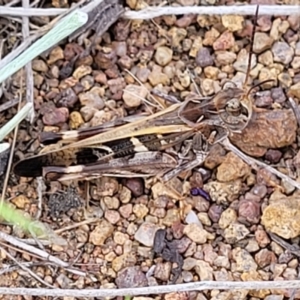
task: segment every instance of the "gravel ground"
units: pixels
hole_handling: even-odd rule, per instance
[[[140,287],[150,285],[170,284],[174,280],[176,268],[182,263],[182,269],[176,282],[185,283],[202,280],[228,281],[275,280],[290,280],[298,278],[299,263],[300,209],[299,192],[293,186],[264,169],[253,169],[233,153],[216,143],[202,166],[173,179],[170,184],[175,188],[176,192],[155,179],[125,178],[103,178],[90,181],[88,186],[82,182],[73,182],[71,188],[56,181],[47,182],[42,198],[42,211],[40,219],[54,230],[61,229],[60,235],[69,242],[67,247],[54,245],[44,248],[47,252],[94,276],[95,280],[72,274],[62,268],[50,266],[28,253],[0,245],[20,262],[32,262],[30,269],[51,286],[66,289]],[[42,131],[60,131],[94,126],[126,116],[152,110],[143,100],[154,87],[183,101],[198,91],[205,97],[217,94],[227,79],[242,87],[247,67],[254,18],[238,16],[183,16],[163,16],[150,21],[132,21],[120,20],[98,40],[94,54],[81,58],[80,54],[93,37],[89,36],[81,42],[64,43],[33,61],[36,118],[32,126],[24,121],[20,126],[17,142],[15,160],[36,154],[40,149],[38,134]],[[299,16],[280,17],[258,16],[249,83],[250,87],[270,78],[275,80],[261,85],[253,100],[258,109],[243,133],[233,133],[229,141],[248,155],[269,164],[297,181],[300,156],[297,119],[288,101],[288,94],[298,104],[300,97],[300,27]],[[175,293],[160,296],[136,297],[135,300],[166,299],[195,299],[200,300],[251,299],[282,300],[291,297],[291,290],[227,291],[214,290],[205,292]],[[34,217],[38,211],[37,180],[29,178],[17,178],[12,174],[6,196],[16,208]],[[16,268],[0,276],[0,286],[21,287],[45,287],[42,283],[31,277],[27,271]],[[11,87],[2,98],[0,104],[6,102],[20,87],[21,71],[11,78]],[[153,250],[155,231],[166,228],[164,239],[160,240],[170,255]],[[2,223],[0,231],[22,238],[27,238],[24,232]],[[142,1],[126,0],[130,9],[140,9],[144,4],[157,5],[160,1]],[[0,113],[0,123],[3,124],[17,112],[15,107]],[[14,264],[5,253],[0,251],[0,268]],[[194,5],[198,0],[168,1],[170,5]],[[275,0],[261,1],[254,2],[274,4]],[[218,4],[233,4],[224,0]],[[294,299],[300,299],[299,290]],[[215,4],[214,0],[206,0],[210,4]],[[81,223],[92,218],[93,222]],[[0,299],[12,299],[1,295]]]

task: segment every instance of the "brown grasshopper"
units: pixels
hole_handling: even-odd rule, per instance
[[[216,136],[217,141],[226,135],[226,132],[218,120],[216,115],[201,110],[201,105],[190,102],[185,104],[185,109],[180,111],[182,104],[175,104],[153,115],[110,129],[106,128],[107,125],[81,130],[61,133],[50,133],[44,132],[41,136],[41,142],[51,143],[53,141],[58,143],[46,147],[37,155],[22,160],[15,165],[14,172],[20,176],[31,177],[44,176],[53,179],[79,179],[97,177],[102,175],[137,176],[148,176],[159,174],[178,167],[178,160],[170,154],[160,152],[186,140],[198,132],[207,140],[212,131],[217,131]],[[186,124],[185,119],[193,125]],[[213,108],[212,102],[208,107]]]

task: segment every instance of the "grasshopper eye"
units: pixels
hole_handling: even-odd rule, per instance
[[[228,109],[233,110],[239,109],[241,106],[240,101],[238,99],[234,98],[235,99],[230,99],[232,100],[228,101],[227,106]]]
[[[239,100],[235,98],[230,100],[229,99],[228,103],[227,103],[225,108],[226,112],[235,116],[238,116],[241,112],[241,104]]]

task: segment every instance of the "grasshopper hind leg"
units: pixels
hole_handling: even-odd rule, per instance
[[[42,176],[43,170],[43,166],[44,166],[46,162],[46,158],[43,156],[38,156],[34,157],[28,158],[18,162],[14,167],[14,173],[19,176],[22,177],[37,177]]]

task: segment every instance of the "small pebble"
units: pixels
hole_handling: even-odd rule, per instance
[[[190,224],[188,224],[184,229],[184,234],[186,234],[188,238],[189,238],[194,242],[198,244],[202,244],[206,243],[207,239],[208,232],[202,228],[198,225],[194,223]]]
[[[213,43],[213,47],[215,51],[220,50],[227,50],[233,47],[235,43],[235,40],[233,35],[232,32],[228,31],[224,31],[226,32],[222,33],[220,37]]]
[[[259,196],[262,200],[266,195],[268,190],[267,189],[266,185],[262,185],[256,184],[251,190],[251,191],[253,194]]]
[[[183,28],[185,28],[191,25],[191,24],[195,18],[195,15],[193,14],[185,14],[187,15],[182,15],[184,16],[180,18],[178,19],[177,19],[175,23],[176,27]]]
[[[227,243],[232,244],[234,244],[239,241],[243,239],[247,236],[248,236],[250,232],[246,227],[245,225],[237,223],[231,223],[224,231],[224,237]]]
[[[258,54],[263,52],[271,48],[272,45],[274,40],[266,33],[262,32],[257,32],[255,35],[253,46],[253,52]]]
[[[112,210],[107,210],[104,215],[105,219],[107,219],[108,222],[112,224],[116,224],[120,220],[120,216],[119,212]]]
[[[89,242],[97,246],[102,246],[108,237],[110,237],[114,231],[114,226],[106,220],[102,219],[100,222],[90,234]]]
[[[203,228],[202,223],[200,222],[198,217],[196,213],[192,210],[187,214],[187,215],[185,219],[185,221],[187,224],[191,224],[194,223],[198,225],[202,228]]]
[[[136,77],[143,83],[147,82],[149,75],[151,72],[148,68],[144,67],[140,67],[142,68],[139,68],[136,74]]]
[[[92,68],[90,66],[82,65],[78,67],[73,73],[73,77],[78,80],[87,75],[92,73]]]
[[[64,107],[73,108],[75,104],[78,100],[78,97],[73,89],[69,87],[70,88],[64,89],[65,90],[61,91],[60,96],[61,98],[57,101],[57,105],[60,106]]]
[[[221,19],[224,27],[232,32],[234,32],[242,29],[243,27],[244,18],[243,16],[235,15],[222,15]]]
[[[139,228],[136,232],[134,236],[135,239],[142,244],[148,247],[152,247],[153,245],[155,233],[157,231],[158,227],[157,225],[151,223],[145,222],[141,224]]]
[[[286,97],[283,91],[282,87],[276,87],[271,89],[271,96],[273,100],[277,103],[282,103],[286,101]]]
[[[88,106],[84,106],[80,109],[80,113],[85,122],[89,122],[93,117],[98,110],[95,108]]]
[[[203,46],[202,43],[202,38],[199,36],[197,36],[194,40],[191,48],[189,54],[189,56],[193,57],[197,57],[196,56],[199,50]]]
[[[212,204],[209,209],[208,214],[208,215],[213,222],[216,223],[218,222],[220,218],[223,211],[223,210],[222,206],[216,204]]]
[[[70,115],[70,119],[69,123],[70,129],[78,129],[83,123],[84,125],[84,121],[80,113],[76,111],[73,111]]]
[[[104,108],[105,104],[103,100],[99,95],[97,92],[90,92],[83,93],[79,95],[79,99],[82,106],[86,106],[92,108],[100,110]]]
[[[216,52],[216,62],[222,65],[229,65],[233,63],[236,60],[237,56],[235,53],[228,51],[220,51]]]
[[[124,91],[123,96],[124,103],[125,103],[127,107],[131,108],[138,107],[142,102],[144,98],[145,100],[148,93],[147,87],[141,86],[130,84],[131,85],[127,85]]]
[[[128,219],[130,216],[132,212],[133,206],[131,203],[127,203],[129,204],[122,205],[119,209],[119,211],[121,215],[123,218]]]
[[[268,150],[265,155],[265,157],[270,163],[275,164],[279,162],[282,157],[282,152],[276,149],[268,149]]]
[[[289,94],[294,96],[299,99],[300,99],[300,80],[299,82],[295,84],[290,87]]]
[[[212,55],[210,53],[209,49],[206,47],[201,47],[197,53],[195,60],[196,64],[197,65],[203,68],[208,66],[212,66],[214,62],[213,59]]]
[[[48,65],[50,65],[54,63],[59,60],[64,59],[64,53],[62,48],[60,47],[55,47],[55,48],[51,50],[48,61],[47,62]]]
[[[68,119],[69,115],[69,112],[67,108],[63,107],[59,108],[54,108],[45,113],[43,117],[43,123],[46,125],[50,125],[52,126],[61,124],[65,123]]]
[[[271,50],[274,56],[274,60],[275,62],[279,62],[285,65],[287,65],[292,61],[294,53],[293,48],[289,46],[286,42],[275,42]]]
[[[257,265],[253,258],[246,250],[239,248],[235,248],[232,252],[232,257],[236,262],[236,271],[241,272],[247,272],[256,271],[258,266]]]
[[[260,208],[260,204],[258,202],[244,199],[239,202],[238,215],[251,223],[258,223],[261,212]]]
[[[156,63],[161,66],[165,66],[172,61],[173,52],[170,48],[163,46],[157,48],[154,56]]]
[[[123,185],[127,187],[131,191],[134,196],[134,197],[138,197],[142,195],[143,195],[144,191],[144,184],[142,179],[140,178],[127,178],[122,180]]]
[[[135,204],[133,207],[133,212],[138,219],[143,219],[149,212],[149,211],[148,207],[144,204]]]
[[[259,26],[259,30],[265,32],[269,31],[271,29],[272,23],[271,16],[263,15],[264,16],[259,16],[258,21],[257,19],[257,23]]]
[[[97,66],[98,69],[105,70],[113,67],[115,64],[117,60],[117,56],[115,51],[113,49],[109,48],[103,48],[101,52],[100,50],[95,57],[95,62]]]
[[[44,73],[48,71],[48,66],[44,61],[39,59],[36,59],[32,61],[32,68],[33,70],[38,72],[42,72]]]
[[[237,214],[235,210],[231,208],[229,208],[222,212],[222,213],[218,222],[219,225],[221,229],[225,229],[226,228],[231,224],[237,220]]]
[[[277,259],[275,255],[272,251],[270,251],[267,249],[262,249],[257,253],[255,255],[255,260],[259,267],[262,268],[266,267],[266,266],[271,264],[272,262],[276,262]]]
[[[234,69],[237,71],[245,73],[247,72],[249,55],[248,51],[245,49],[241,49],[241,50],[238,54],[237,58],[233,65]],[[257,64],[256,57],[253,53],[251,59],[251,68],[249,69],[253,69],[256,65]]]
[[[266,107],[270,106],[273,102],[273,100],[271,96],[271,92],[269,91],[263,91],[256,94],[255,102],[255,105],[258,107]]]
[[[119,289],[122,288],[127,288],[144,287],[148,285],[147,279],[145,273],[143,272],[142,271],[140,266],[130,266],[132,267],[127,267],[121,270],[118,274],[115,280],[116,284]]]
[[[123,56],[118,60],[118,64],[121,69],[125,69],[130,70],[133,65],[133,61],[130,57],[126,55],[127,56]]]
[[[291,65],[293,69],[299,69],[300,67],[300,57],[298,56],[299,57],[294,57],[293,61],[292,61]]]

